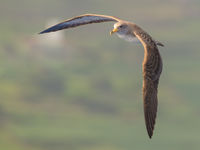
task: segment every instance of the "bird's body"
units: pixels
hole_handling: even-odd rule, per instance
[[[44,33],[53,32],[55,31],[74,27],[78,26],[92,23],[96,23],[112,21],[116,22],[114,25],[114,29],[109,33],[111,34],[116,33],[119,37],[126,40],[126,41],[133,42],[142,43],[144,49],[143,72],[143,96],[144,110],[145,122],[147,131],[150,138],[152,137],[156,118],[157,110],[157,92],[159,80],[162,70],[162,61],[157,45],[162,46],[164,46],[159,42],[153,40],[151,36],[136,24],[126,21],[120,19],[115,17],[102,15],[92,14],[86,14],[84,15],[78,16],[65,21],[60,23],[45,30],[40,33]]]

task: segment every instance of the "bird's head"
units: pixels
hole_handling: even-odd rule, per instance
[[[116,33],[120,35],[125,35],[129,33],[129,27],[127,23],[125,22],[118,22],[114,24],[114,28],[113,29],[110,33],[111,36],[113,33]]]
[[[119,22],[118,22],[114,24],[114,28],[110,33],[111,36],[114,33],[116,33],[118,37],[123,39],[129,42],[133,42],[136,43],[134,42],[138,43],[139,41],[136,37],[134,33],[134,30],[135,24],[129,22],[121,21]]]

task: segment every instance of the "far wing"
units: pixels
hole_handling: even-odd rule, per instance
[[[71,28],[87,24],[96,23],[112,21],[117,22],[121,19],[118,19],[118,18],[111,16],[102,15],[94,14],[83,14],[85,15],[78,16],[67,20],[51,27],[39,33],[41,34],[50,32],[54,32],[59,30]]]

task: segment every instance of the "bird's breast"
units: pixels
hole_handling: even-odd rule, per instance
[[[117,33],[118,37],[123,39],[129,42],[138,43],[140,43],[139,39],[135,36],[132,35],[120,34]]]

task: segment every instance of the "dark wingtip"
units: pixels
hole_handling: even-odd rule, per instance
[[[37,33],[39,34],[44,34],[46,32],[43,31],[41,32]]]
[[[42,34],[52,32],[54,32],[50,29],[52,28],[49,28],[45,30],[40,32],[39,34]]]
[[[153,133],[153,131],[149,131],[148,129],[147,133],[148,131],[148,136],[151,140]]]
[[[152,134],[148,134],[150,139],[152,138]]]
[[[58,24],[56,25],[55,25],[46,29],[43,31],[38,34],[50,33],[48,32],[53,32],[63,29],[62,24]]]

